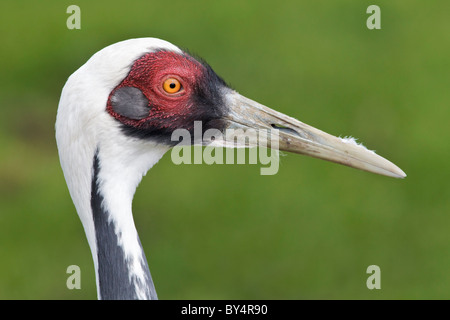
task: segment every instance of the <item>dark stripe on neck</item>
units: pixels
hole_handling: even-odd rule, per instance
[[[93,172],[91,194],[91,205],[93,216],[96,238],[97,248],[98,264],[99,290],[101,299],[108,300],[124,300],[137,299],[136,288],[134,282],[130,279],[129,264],[126,259],[122,247],[118,245],[118,237],[114,230],[114,226],[112,222],[108,221],[109,214],[102,204],[105,199],[100,190],[98,179],[100,167],[97,149],[93,163]],[[139,284],[145,288],[147,299],[157,299],[156,293],[147,262],[144,252],[142,249],[143,260],[142,267],[146,273],[146,283]],[[139,246],[141,244],[139,237],[138,238]]]

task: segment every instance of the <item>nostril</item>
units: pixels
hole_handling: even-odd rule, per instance
[[[302,137],[298,132],[290,128],[280,125],[275,124],[271,124],[271,127],[280,131],[286,133],[297,136]]]
[[[283,129],[287,128],[287,127],[280,125],[275,124],[271,124],[272,128],[279,129]]]

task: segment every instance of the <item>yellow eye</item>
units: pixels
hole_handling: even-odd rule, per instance
[[[177,79],[173,78],[169,78],[164,81],[163,86],[164,91],[165,91],[170,94],[176,93],[180,91],[181,89],[181,84]]]

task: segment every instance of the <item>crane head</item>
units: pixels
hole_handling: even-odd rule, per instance
[[[224,131],[230,129],[246,129],[265,130],[277,133],[279,150],[306,155],[338,163],[359,169],[391,177],[403,178],[407,175],[397,166],[351,139],[338,138],[258,103],[241,95],[229,87],[222,78],[218,76],[208,64],[201,60],[195,58],[166,41],[153,38],[143,38],[123,41],[109,46],[94,54],[91,59],[71,76],[64,87],[60,102],[56,126],[58,146],[62,157],[70,152],[61,151],[82,136],[86,147],[92,155],[99,144],[113,141],[113,147],[107,148],[113,153],[125,153],[126,143],[119,143],[120,137],[129,144],[130,148],[153,149],[142,147],[142,142],[161,149],[159,157],[177,143],[172,137],[175,130],[182,129],[191,132],[192,144],[209,144],[227,146],[236,146],[235,141],[230,141]],[[201,121],[203,133],[212,128],[225,134],[214,141],[196,140],[193,133],[195,121]],[[148,170],[157,160],[152,160],[150,164],[143,167],[142,171]]]

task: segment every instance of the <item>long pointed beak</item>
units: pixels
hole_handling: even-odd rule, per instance
[[[224,119],[227,129],[241,129],[245,130],[249,129],[264,130],[278,130],[278,144],[279,150],[291,152],[305,155],[342,164],[351,167],[382,175],[398,178],[403,178],[407,176],[401,169],[391,162],[358,144],[352,139],[348,139],[338,138],[267,107],[243,96],[234,91],[232,91],[226,94],[226,103],[229,109],[229,113]]]

